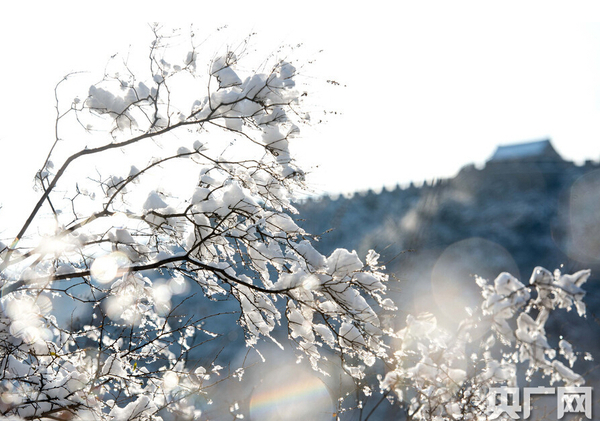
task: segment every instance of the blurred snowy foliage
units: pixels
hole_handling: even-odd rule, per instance
[[[591,279],[585,284],[587,317],[579,318],[576,310],[556,312],[544,327],[557,345],[561,335],[595,355],[600,355],[600,329],[597,316],[600,312],[600,288],[597,281],[600,268],[600,217],[596,210],[600,204],[600,165],[593,162],[580,165],[560,160],[554,162],[516,161],[489,164],[481,170],[467,165],[455,178],[439,180],[419,186],[413,185],[332,197],[326,196],[302,201],[296,205],[300,213],[299,225],[320,236],[315,248],[325,253],[343,243],[361,253],[371,248],[380,253],[391,277],[397,280],[389,295],[403,312],[416,315],[425,312],[436,318],[438,326],[454,330],[468,313],[465,309],[481,306],[481,291],[476,281],[477,276],[493,280],[504,270],[519,278],[531,273],[540,264],[548,268],[559,267],[565,274],[591,268]],[[600,385],[600,379],[594,368],[597,364],[580,358],[577,362],[580,372],[588,372],[587,384]],[[525,375],[522,371],[519,378],[524,381]]]

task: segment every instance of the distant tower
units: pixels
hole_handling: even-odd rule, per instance
[[[561,163],[565,161],[556,151],[553,147],[549,139],[545,140],[498,146],[495,152],[488,162],[488,164],[516,162],[523,163]]]

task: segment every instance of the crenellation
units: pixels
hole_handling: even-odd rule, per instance
[[[372,200],[378,197],[397,197],[401,200],[449,189],[458,189],[462,191],[473,191],[483,188],[494,188],[500,183],[502,190],[527,186],[534,187],[541,185],[554,186],[568,173],[578,174],[600,168],[600,161],[586,160],[584,164],[578,165],[571,161],[563,159],[553,147],[549,139],[512,145],[499,146],[493,156],[480,169],[473,163],[463,166],[456,176],[448,178],[436,178],[429,180],[425,180],[419,185],[412,181],[407,185],[403,186],[399,183],[376,189],[371,188],[365,191],[308,197],[307,202],[335,202],[342,201],[359,202],[366,199]]]

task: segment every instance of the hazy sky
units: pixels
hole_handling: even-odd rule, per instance
[[[328,123],[305,131],[305,136],[292,146],[300,162],[312,173],[309,180],[315,192],[347,192],[454,175],[463,165],[473,162],[482,165],[498,145],[550,137],[559,153],[573,160],[600,159],[600,24],[583,22],[595,14],[575,4],[567,11],[530,6],[527,10],[517,4],[497,10],[482,9],[476,3],[461,9],[437,3],[435,8],[397,5],[390,9],[391,2],[369,2],[357,7],[310,2],[288,7],[273,2],[260,6],[208,8],[199,6],[177,9],[174,5],[163,14],[156,1],[145,8],[161,17],[184,17],[195,22],[199,31],[209,33],[222,24],[229,24],[231,43],[252,31],[258,32],[256,47],[265,56],[280,43],[304,43],[298,57],[317,60],[302,71],[315,79],[312,95],[322,108],[340,113],[328,117]],[[34,171],[43,161],[43,154],[53,138],[53,86],[66,73],[77,70],[101,71],[111,55],[131,49],[145,51],[151,38],[147,25],[130,19],[130,13],[110,1],[101,11],[86,10],[76,3],[57,19],[49,19],[47,14],[56,14],[57,7],[44,6],[27,22],[11,19],[0,27],[3,46],[3,64],[0,75],[3,82],[1,108],[4,129],[0,133],[0,169],[6,182],[0,186],[0,201],[5,203],[31,186]],[[329,78],[346,86],[333,86],[323,82]]]

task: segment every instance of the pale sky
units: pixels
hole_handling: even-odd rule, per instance
[[[439,2],[408,5],[373,1],[355,7],[344,3],[307,2],[288,7],[278,3],[222,3],[219,9],[185,1],[186,7],[177,8],[173,3],[144,2],[146,14],[136,14],[118,2],[103,3],[102,10],[88,10],[78,2],[44,4],[26,21],[10,18],[0,25],[3,59],[0,76],[3,82],[1,108],[3,129],[0,133],[0,203],[12,208],[16,199],[27,202],[34,174],[52,140],[54,119],[53,88],[63,75],[74,70],[101,71],[111,55],[133,49],[145,52],[152,35],[142,19],[182,17],[195,22],[198,33],[209,33],[222,24],[228,24],[232,43],[252,31],[259,33],[255,45],[260,54],[267,54],[282,43],[304,43],[298,58],[317,59],[302,71],[314,79],[312,96],[322,108],[339,112],[328,117],[328,123],[304,131],[304,136],[291,146],[301,164],[311,173],[309,181],[315,193],[340,193],[453,176],[461,167],[471,162],[481,166],[498,145],[550,137],[561,156],[579,162],[600,157],[600,24],[585,21],[599,15],[589,4],[571,3],[568,9],[551,8],[547,2],[511,3],[493,10],[472,2],[461,8]],[[329,78],[345,86],[334,87],[323,82]],[[16,16],[25,16],[30,4],[25,4]],[[187,27],[187,22],[173,25]]]

